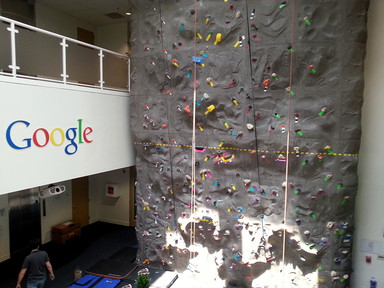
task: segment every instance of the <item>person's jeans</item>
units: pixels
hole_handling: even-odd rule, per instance
[[[45,283],[46,279],[40,279],[42,280],[37,280],[27,281],[27,288],[43,288]]]

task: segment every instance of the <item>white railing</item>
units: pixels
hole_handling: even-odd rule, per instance
[[[55,33],[0,16],[0,60],[0,75],[14,77],[25,78],[62,83],[65,85],[74,85],[122,91],[130,91],[130,58],[122,54],[102,48]]]

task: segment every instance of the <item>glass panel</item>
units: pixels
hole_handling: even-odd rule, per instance
[[[67,49],[67,73],[69,76],[68,81],[73,82],[77,82],[81,84],[94,85],[99,86],[99,58],[98,53],[99,51],[88,47],[76,44],[71,42],[66,42],[69,46]]]
[[[38,32],[18,27],[16,29],[20,32],[16,34],[16,64],[21,68],[17,72],[17,74],[35,77],[50,78],[57,80],[61,80],[62,79],[60,75],[62,70],[62,52],[60,43],[61,39],[57,38]]]
[[[119,89],[128,90],[128,59],[123,58],[116,55],[110,54],[104,52],[103,71],[104,82],[104,87]]]
[[[7,66],[11,64],[11,50],[10,37],[10,33],[7,29],[8,26],[9,28],[9,23],[4,22],[0,22],[0,72],[10,72],[10,68]]]
[[[62,47],[60,44],[62,39],[21,27],[15,27],[19,32],[15,35],[16,41],[16,65],[21,68],[17,71],[17,75],[52,79],[59,81],[63,80],[61,75],[63,70],[62,63]],[[68,40],[66,54],[67,81],[82,84],[90,85],[99,87],[100,71],[99,73],[100,63],[99,50],[73,43]],[[113,89],[128,90],[128,59],[115,55],[104,52],[103,63],[103,73],[104,87]],[[11,33],[7,30],[9,23],[0,21],[0,73],[11,73],[12,71],[10,67],[12,58],[11,53]]]

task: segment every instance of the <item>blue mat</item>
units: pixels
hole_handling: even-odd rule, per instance
[[[115,288],[120,282],[120,280],[117,280],[108,278],[104,278],[94,286],[92,287],[97,288]]]
[[[100,277],[92,275],[87,274],[85,275],[70,286],[68,287],[71,288],[77,288],[82,287],[87,288],[94,284],[100,279]]]
[[[81,288],[79,287],[88,288],[115,288],[120,282],[120,280],[111,279],[109,278],[105,278],[88,274],[85,275],[70,286],[68,287],[71,288]]]

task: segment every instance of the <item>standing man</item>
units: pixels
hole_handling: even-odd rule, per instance
[[[16,288],[21,288],[21,282],[27,271],[28,271],[27,284],[27,288],[43,288],[46,280],[46,270],[48,270],[51,281],[55,279],[55,278],[51,264],[47,252],[39,250],[40,244],[40,240],[36,238],[30,241],[32,252],[31,250],[31,254],[26,257],[23,263],[22,268],[19,274],[17,283]]]

